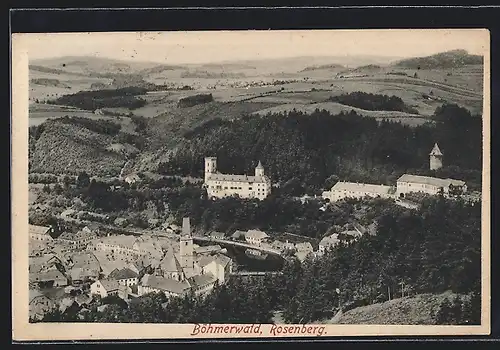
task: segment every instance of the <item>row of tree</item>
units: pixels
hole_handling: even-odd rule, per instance
[[[367,110],[384,111],[400,111],[414,114],[418,114],[418,111],[414,108],[407,106],[403,100],[396,96],[392,96],[368,93],[358,91],[356,92],[329,97],[329,101],[337,102],[343,104]]]
[[[131,109],[140,108],[146,104],[145,100],[136,96],[145,94],[149,89],[138,87],[123,87],[125,88],[113,89],[109,89],[90,91],[82,91],[72,94],[61,96],[53,100],[47,101],[50,104],[63,105],[77,107],[86,110],[94,110],[104,108],[108,108],[125,107]]]

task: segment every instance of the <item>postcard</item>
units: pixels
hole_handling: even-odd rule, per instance
[[[102,340],[324,337],[387,335],[481,335],[490,333],[490,55],[489,32],[485,29],[418,29],[370,30],[336,30],[136,32],[12,34],[12,303],[14,340]]]

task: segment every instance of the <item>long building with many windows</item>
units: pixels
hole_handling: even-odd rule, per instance
[[[259,160],[253,176],[228,174],[222,174],[217,171],[217,157],[205,157],[205,180],[204,184],[210,198],[220,198],[237,195],[242,198],[256,198],[261,200],[266,198],[271,193],[271,181],[268,176],[265,175],[264,168]]]

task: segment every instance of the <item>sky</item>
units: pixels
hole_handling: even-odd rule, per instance
[[[464,49],[473,54],[484,54],[489,48],[489,36],[487,31],[463,29],[437,30],[349,30],[257,31],[153,32],[64,33],[36,34],[21,34],[27,46],[30,60],[68,56],[93,56],[144,62],[148,61],[169,64],[214,62],[312,56],[383,56],[400,58],[432,55],[436,53],[456,49]]]

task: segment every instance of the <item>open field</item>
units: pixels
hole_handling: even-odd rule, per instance
[[[67,106],[63,106],[43,104],[31,104],[29,110],[29,126],[39,125],[50,119],[61,118],[66,116],[73,117],[83,117],[96,120],[99,119],[115,120],[117,118],[106,117],[108,116],[97,115],[91,112]]]
[[[85,90],[90,90],[93,84],[100,84],[107,85],[111,84],[112,79],[86,76],[69,73],[58,73],[42,72],[35,69],[30,69],[29,73],[30,79],[30,85],[29,98],[30,102],[40,101],[55,98],[67,94],[71,94]],[[36,84],[32,82],[41,80],[50,80],[57,81],[58,85],[52,84]]]
[[[482,97],[483,71],[481,65],[470,65],[452,68],[420,69],[407,68],[380,61],[369,57],[352,61],[352,57],[331,58],[323,57],[315,59],[304,57],[276,60],[229,62],[214,64],[196,64],[172,65],[150,62],[133,62],[81,57],[68,57],[59,59],[34,62],[30,69],[30,125],[38,125],[50,119],[71,116],[110,120],[121,125],[121,132],[135,134],[137,126],[128,115],[147,117],[147,128],[141,131],[147,139],[147,145],[133,162],[134,166],[144,171],[155,171],[160,161],[164,161],[174,149],[185,133],[214,118],[233,119],[246,114],[263,115],[297,110],[308,114],[317,109],[324,109],[334,114],[352,111],[378,120],[387,119],[414,126],[428,122],[436,109],[446,103],[455,103],[470,110],[474,114],[482,114]],[[112,84],[114,78],[132,83],[142,80],[167,86],[164,91],[149,91],[139,97],[147,102],[144,106],[131,110],[127,108],[103,108],[103,112],[113,112],[120,116],[101,115],[76,108],[36,103],[36,99],[42,100],[80,91],[103,88]],[[76,137],[70,137],[68,126],[64,126],[69,152],[87,157],[84,169],[96,169],[101,173],[116,173],[125,160],[118,155],[122,146],[110,139],[100,143],[98,148],[105,152],[111,165],[106,167],[103,163],[92,164],[100,151]],[[328,101],[331,97],[359,91],[374,94],[400,97],[405,105],[418,111],[418,115],[401,112],[365,110]],[[213,102],[182,108],[176,107],[179,99],[201,93],[213,95]],[[55,169],[60,167],[54,161],[56,154],[41,154],[37,150],[36,163],[40,169],[46,166]],[[50,132],[40,145],[42,149],[52,141]],[[185,86],[189,86],[192,90],[180,90]]]

